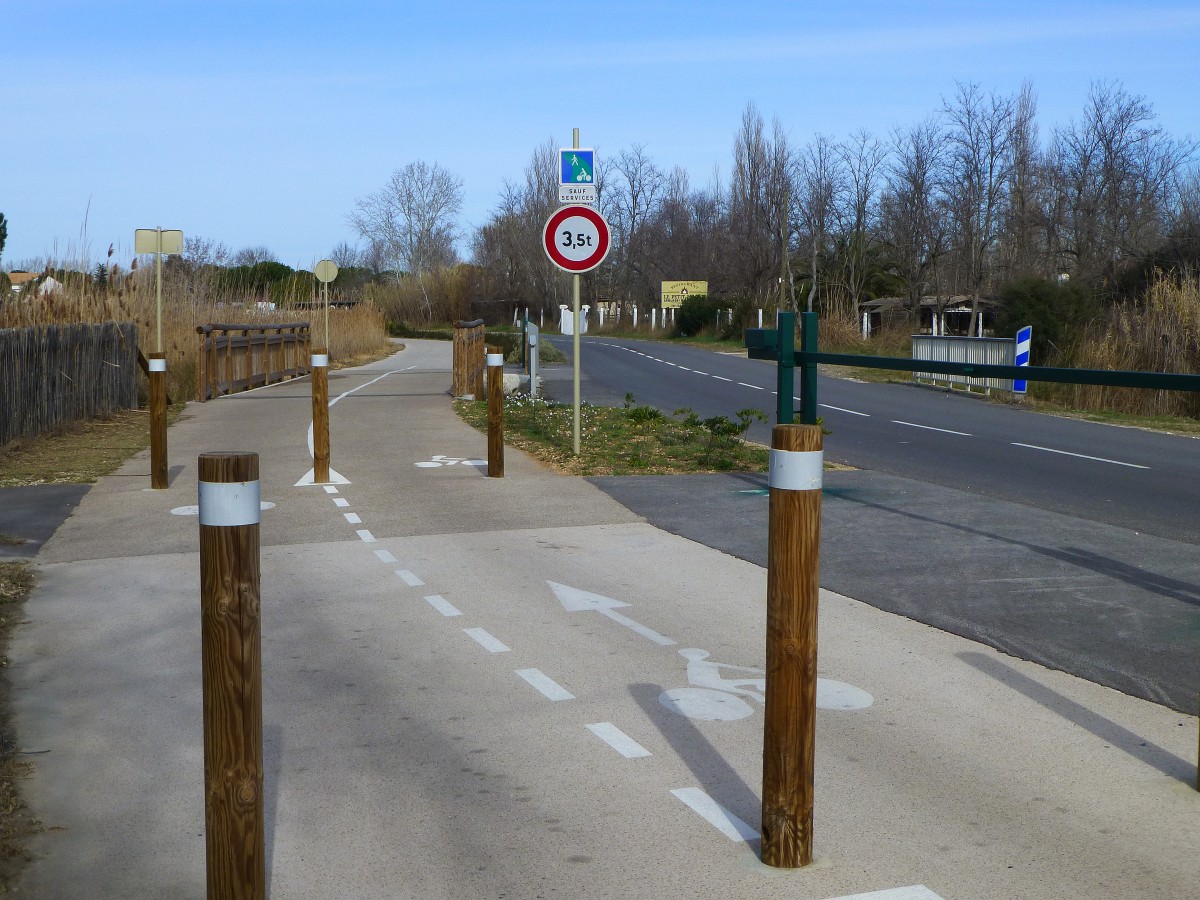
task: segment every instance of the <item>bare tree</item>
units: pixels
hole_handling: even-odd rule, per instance
[[[977,84],[959,84],[955,101],[942,104],[948,125],[950,175],[946,189],[954,227],[954,241],[961,268],[966,274],[963,286],[973,302],[970,330],[974,333],[979,312],[979,298],[989,278],[989,252],[998,238],[1004,207],[1011,163],[1010,144],[1013,134],[1014,103],[1011,99],[991,93],[985,96]]]
[[[339,269],[364,267],[366,255],[356,246],[341,242],[331,250],[329,257]]]
[[[243,248],[232,255],[229,263],[234,266],[252,266],[264,262],[279,262],[276,254],[268,248],[262,245],[257,245]]]
[[[476,233],[474,241],[474,258],[476,264],[487,269],[489,274],[488,291],[492,298],[544,308],[555,305],[565,295],[564,287],[567,282],[546,256],[541,241],[545,222],[557,206],[557,150],[553,139],[549,139],[534,149],[521,182],[506,182],[502,190],[499,207]]]
[[[843,190],[843,175],[838,154],[832,141],[823,135],[817,135],[798,155],[796,164],[798,193],[797,204],[799,222],[806,236],[809,265],[810,288],[807,299],[807,310],[813,311],[821,282],[821,258],[829,255],[829,245],[837,204]],[[834,299],[826,290],[827,315],[844,317],[846,311],[833,305]]]
[[[1011,278],[1046,274],[1045,241],[1041,236],[1044,223],[1043,211],[1046,204],[1043,158],[1038,145],[1036,118],[1036,98],[1031,84],[1026,81],[1014,101],[1010,137],[1008,144],[1010,159],[1007,168],[1008,183],[1005,189],[1007,197],[1001,228],[998,266],[1006,277]]]
[[[1161,242],[1168,226],[1166,218],[1177,203],[1180,176],[1196,153],[1195,141],[1173,139],[1153,123],[1155,117],[1151,104],[1142,97],[1130,95],[1116,82],[1093,84],[1082,121],[1056,130],[1051,153],[1054,185],[1059,195],[1054,226],[1055,247],[1069,266],[1086,279],[1112,278],[1123,263],[1143,256]]]
[[[750,102],[743,112],[742,123],[734,144],[734,163],[727,200],[727,228],[729,236],[725,266],[725,280],[734,290],[745,293],[762,303],[774,292],[781,267],[779,222],[784,197],[791,193],[789,180],[791,172],[790,152],[782,126],[775,122],[772,139],[767,138],[762,117],[754,104]]]
[[[888,185],[881,202],[881,232],[905,284],[910,314],[919,315],[921,297],[946,248],[945,203],[942,195],[944,158],[946,154],[946,137],[938,122],[930,120],[905,130],[898,130],[893,136],[893,153]]]
[[[658,206],[666,180],[662,172],[648,156],[643,145],[636,145],[619,153],[612,164],[612,174],[603,206],[611,217],[614,242],[612,260],[617,272],[615,285],[621,293],[620,299],[643,304],[652,300],[657,292],[655,282],[661,274],[653,264],[653,241],[648,239],[649,225],[658,212]]]
[[[226,245],[219,241],[198,236],[187,235],[184,241],[183,259],[193,268],[198,268],[208,266],[222,266],[230,264],[232,254]]]
[[[417,161],[395,171],[382,189],[357,201],[355,211],[348,216],[348,221],[362,237],[380,249],[399,278],[403,272],[417,276],[444,268],[456,262],[455,242],[458,235],[458,218],[463,203],[462,181],[437,164]]]
[[[879,244],[877,224],[879,199],[879,184],[888,149],[867,131],[853,133],[849,141],[836,147],[844,180],[844,188],[836,208],[839,274],[840,285],[847,295],[849,309],[856,312],[864,294],[865,287],[872,274],[872,262]]]

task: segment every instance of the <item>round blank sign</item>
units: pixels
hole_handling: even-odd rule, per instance
[[[336,279],[339,270],[336,264],[332,260],[324,259],[317,263],[314,269],[314,275],[321,283],[329,283]]]

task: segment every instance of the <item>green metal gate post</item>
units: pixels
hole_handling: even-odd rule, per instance
[[[817,364],[815,356],[818,350],[818,317],[816,312],[803,312],[801,316],[801,351],[804,355],[800,374],[801,396],[801,424],[817,425]],[[790,350],[786,358],[793,357]],[[781,352],[781,359],[785,358]]]
[[[778,350],[777,379],[777,424],[794,424],[794,369],[795,365],[794,354],[795,314],[790,312],[780,312],[777,316]]]

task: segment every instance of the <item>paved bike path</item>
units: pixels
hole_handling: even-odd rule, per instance
[[[41,580],[10,653],[18,737],[38,762],[26,794],[46,826],[22,889],[32,897],[203,897],[204,861],[197,526],[193,514],[197,453],[247,449],[261,454],[262,564],[265,777],[269,879],[272,897],[520,897],[707,896],[831,898],[878,891],[885,897],[1186,896],[1200,871],[1189,842],[1200,804],[1189,784],[1195,766],[1196,720],[833,594],[822,593],[815,865],[793,873],[768,869],[757,862],[765,576],[763,568],[652,527],[585,481],[557,476],[509,448],[504,479],[487,479],[477,465],[487,441],[455,418],[449,404],[449,345],[412,341],[403,352],[372,366],[330,373],[332,466],[345,483],[296,487],[312,465],[306,443],[311,407],[305,380],[191,407],[170,432],[171,488],[152,493],[144,456],[97,484],[36,558]]]

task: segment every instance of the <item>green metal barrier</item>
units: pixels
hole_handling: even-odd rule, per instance
[[[779,329],[747,329],[744,338],[749,358],[775,360],[779,363],[777,418],[778,424],[791,424],[794,419],[793,370],[800,369],[800,421],[804,424],[815,424],[817,419],[817,365],[821,364],[955,375],[1158,390],[1200,392],[1200,375],[1187,374],[1026,366],[989,365],[817,352],[818,325],[816,313],[801,313],[801,350],[793,352],[794,313],[779,313]]]

